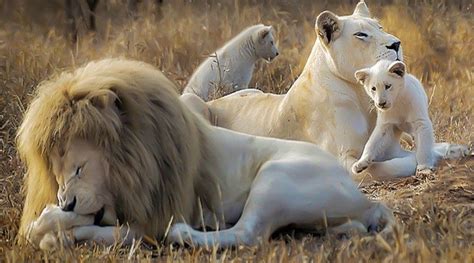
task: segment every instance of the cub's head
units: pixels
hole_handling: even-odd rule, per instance
[[[279,52],[275,42],[272,30],[272,26],[268,26],[260,25],[254,33],[253,37],[255,48],[256,54],[258,58],[262,58],[268,61],[272,60],[279,55]]]
[[[392,107],[394,102],[397,98],[398,94],[405,86],[404,76],[406,71],[406,67],[404,63],[400,61],[396,61],[394,62],[386,60],[381,60],[372,67],[356,71],[355,77],[362,85],[363,83],[366,92],[374,102],[375,105],[379,110],[384,111],[388,110]]]
[[[324,11],[317,17],[316,26],[316,31],[318,35],[319,46],[326,55],[324,57],[330,69],[336,76],[341,77],[350,82],[355,82],[353,77],[356,70],[368,67],[380,60],[385,59],[393,61],[398,60],[403,61],[403,54],[400,40],[394,36],[385,32],[379,22],[371,17],[368,8],[362,0],[359,2],[352,15],[346,16],[338,16],[329,11]]]

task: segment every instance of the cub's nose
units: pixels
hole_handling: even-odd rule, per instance
[[[279,54],[279,52],[276,52],[276,56],[280,55]]]
[[[388,104],[384,101],[385,102],[380,102],[379,101],[378,106],[382,108],[386,106],[384,105]]]
[[[395,42],[388,46],[385,46],[389,49],[392,49],[396,51],[397,52],[398,52],[400,47],[401,43],[402,42],[399,41]]]
[[[72,201],[68,203],[66,202],[64,202],[64,206],[61,208],[62,210],[67,212],[69,211],[73,211],[75,207],[77,200],[75,196]]]

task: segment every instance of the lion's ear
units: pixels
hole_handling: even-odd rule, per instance
[[[369,69],[362,69],[355,72],[355,77],[360,84],[364,85],[365,82],[369,76]]]
[[[104,91],[94,95],[90,100],[92,104],[96,107],[100,109],[110,109],[116,113],[122,120],[124,117],[124,109],[122,100],[120,98],[117,93],[112,90],[104,90]]]
[[[404,77],[404,76],[406,72],[406,67],[404,63],[400,61],[396,61],[391,64],[390,65],[388,71],[393,74],[397,76],[398,77]]]
[[[353,15],[357,16],[366,17],[370,17],[370,12],[364,0],[361,0],[357,5],[353,13]]]
[[[329,11],[324,11],[317,17],[316,24],[316,31],[318,35],[326,45],[338,38],[342,30],[342,23],[338,17],[338,16],[333,13]]]

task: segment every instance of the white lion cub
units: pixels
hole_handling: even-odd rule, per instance
[[[194,93],[207,102],[222,87],[226,92],[231,92],[247,88],[252,76],[256,61],[261,58],[270,61],[279,55],[272,32],[272,27],[259,24],[247,28],[227,43],[204,61],[196,70],[191,77],[183,93]]]
[[[412,74],[406,74],[406,67],[404,63],[400,61],[391,62],[386,60],[381,60],[371,67],[357,71],[355,74],[356,79],[364,85],[365,90],[373,101],[378,113],[376,126],[364,148],[361,158],[353,165],[352,170],[355,174],[364,171],[373,161],[384,161],[393,158],[398,154],[394,152],[400,149],[398,142],[403,131],[413,136],[415,140],[416,150],[417,172],[422,173],[429,173],[433,170],[434,164],[433,150],[434,140],[434,136],[432,124],[429,118],[428,109],[428,99],[421,83]]]

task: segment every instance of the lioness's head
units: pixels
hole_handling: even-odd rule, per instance
[[[279,55],[279,52],[274,39],[272,26],[268,26],[260,25],[258,29],[254,34],[253,39],[256,54],[258,58],[262,58],[268,61],[272,60]]]
[[[346,16],[338,16],[329,11],[324,11],[317,17],[316,26],[316,30],[318,38],[325,53],[325,59],[331,71],[338,76],[350,82],[355,82],[353,77],[356,70],[368,67],[380,60],[385,59],[393,61],[398,60],[403,61],[403,54],[400,40],[394,36],[385,32],[377,20],[370,17],[370,13],[365,3],[362,0],[355,9],[352,15]]]
[[[371,67],[357,71],[356,70],[355,77],[361,84],[363,84],[366,92],[374,102],[375,106],[381,111],[385,111],[390,109],[397,98],[398,94],[405,86],[404,76],[406,67],[404,63],[400,61],[394,61],[381,60]]]

